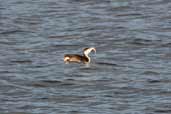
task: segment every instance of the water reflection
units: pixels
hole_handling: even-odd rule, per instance
[[[170,18],[170,6],[171,2],[167,0],[150,1],[146,0],[139,1],[133,0],[95,0],[91,1],[81,0],[69,0],[57,1],[51,0],[31,1],[25,0],[21,1],[17,0],[11,1],[1,1],[0,8],[0,74],[0,107],[1,113],[21,113],[26,114],[39,113],[43,114],[64,113],[82,114],[92,113],[96,114],[131,113],[170,113],[171,105],[171,83],[170,85],[171,64],[170,60],[171,56],[170,47],[171,47]],[[96,47],[97,51],[96,55],[92,55],[92,62],[89,64],[64,64],[63,59],[64,54],[71,53],[80,53],[84,47]]]

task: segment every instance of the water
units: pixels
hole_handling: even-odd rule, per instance
[[[90,1],[82,0],[0,0],[0,112],[7,114],[98,114],[148,114],[171,113],[171,6],[171,0],[156,0],[152,1],[146,0],[94,0]],[[89,65],[79,64],[63,64],[63,55],[69,53],[81,53],[83,48],[92,46],[97,48],[97,55],[91,54],[92,61]]]

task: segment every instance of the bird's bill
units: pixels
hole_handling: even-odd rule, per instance
[[[96,49],[94,48],[91,49],[96,53]]]

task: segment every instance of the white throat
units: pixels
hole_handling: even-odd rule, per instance
[[[89,56],[89,54],[92,50],[96,52],[95,48],[89,48],[85,50],[84,50],[83,54],[84,52],[84,57],[85,55],[88,59],[88,62],[92,61],[91,60]]]
[[[84,53],[84,55],[88,60],[88,64],[91,60],[88,54],[90,53],[86,54],[88,53]]]

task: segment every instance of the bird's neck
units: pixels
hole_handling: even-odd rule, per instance
[[[87,56],[89,55],[84,53],[84,55],[83,53],[84,57],[86,57],[88,60],[88,64],[91,60],[89,56]]]

